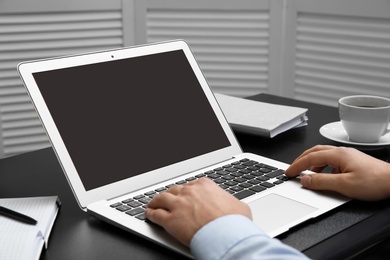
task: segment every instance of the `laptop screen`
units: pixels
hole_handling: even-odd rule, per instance
[[[90,190],[99,187],[159,168],[227,147],[231,145],[185,55],[182,50],[178,50],[137,57],[55,70],[33,73],[34,77],[86,190]]]

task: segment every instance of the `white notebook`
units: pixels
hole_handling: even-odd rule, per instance
[[[58,212],[60,203],[57,196],[52,196],[48,197],[40,197],[18,198],[0,199],[0,205],[7,208],[31,217],[37,221],[37,225],[26,224],[16,220],[0,215],[0,259],[11,259],[30,260],[39,259],[43,246],[47,248],[49,236]]]
[[[306,115],[307,109],[304,108],[273,104],[262,102],[215,93],[217,100],[229,123],[233,129],[239,132],[243,132],[265,136],[271,138],[290,129],[307,125],[307,121],[308,119]]]

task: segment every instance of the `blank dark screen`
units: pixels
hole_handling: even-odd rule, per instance
[[[92,189],[191,158],[230,146],[230,142],[224,132],[183,51],[179,50],[139,57],[35,73],[34,77],[86,190]]]

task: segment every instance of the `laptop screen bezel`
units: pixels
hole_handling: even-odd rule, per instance
[[[242,151],[233,133],[199,67],[188,45],[182,40],[154,44],[88,53],[21,63],[18,66],[18,70],[44,127],[59,161],[80,207],[84,210],[91,203],[102,200],[112,198],[156,184],[200,169],[221,161],[229,159],[242,152]],[[90,190],[86,190],[83,184],[64,142],[33,76],[34,73],[104,62],[166,52],[176,50],[183,50],[186,57],[193,70],[231,145],[222,149],[198,156],[184,161],[132,177]]]

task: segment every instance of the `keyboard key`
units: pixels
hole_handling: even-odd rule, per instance
[[[252,171],[256,171],[259,170],[259,167],[253,166],[249,166],[251,167],[246,168]]]
[[[268,173],[272,171],[272,170],[268,168],[261,168],[258,170],[259,172]]]
[[[247,181],[248,180],[243,178],[237,177],[239,178],[235,178],[234,181],[241,183],[242,183]]]
[[[244,190],[244,188],[239,186],[234,186],[229,189],[231,190],[237,192]]]
[[[212,174],[208,174],[207,177],[213,179],[219,178],[221,176],[219,175],[214,173]]]
[[[274,187],[275,185],[271,183],[267,182],[264,182],[259,185],[261,185],[268,188]]]
[[[278,168],[265,164],[260,164],[263,166],[261,167],[267,168],[273,170],[277,170]]]
[[[248,174],[247,175],[243,175],[242,178],[248,179],[248,180],[256,178],[255,176]]]
[[[278,176],[277,179],[284,181],[288,181],[290,178],[284,175],[280,176]]]
[[[259,184],[260,182],[261,184],[261,181],[256,179],[252,179],[254,180],[249,180],[248,183],[255,185]]]
[[[254,186],[250,188],[249,189],[256,192],[260,192],[266,190],[266,188],[262,186]]]
[[[122,205],[122,203],[118,202],[117,203],[111,204],[110,207],[114,208],[118,207]]]
[[[238,172],[233,172],[235,173],[231,173],[230,175],[235,177],[239,177],[245,174]]]
[[[219,178],[218,179],[214,179],[213,181],[218,184],[221,184],[225,182],[226,180]]]
[[[252,172],[251,175],[259,177],[257,176],[261,176],[265,174],[263,172],[255,171],[256,172]]]
[[[136,208],[128,211],[126,211],[126,214],[133,216],[137,215],[144,212],[144,209],[142,208]]]
[[[236,197],[236,198],[240,200],[245,198],[254,194],[256,194],[255,192],[248,190],[244,190],[242,191],[241,191],[237,193],[236,193],[232,195]]]
[[[129,199],[123,200],[122,203],[126,204],[132,201],[134,201],[134,199],[130,198]]]
[[[234,176],[226,175],[227,176],[222,176],[222,179],[227,180],[231,180],[235,178]]]
[[[133,208],[134,208],[138,207],[142,205],[143,204],[137,201],[133,201],[127,204],[127,205]]]
[[[146,197],[141,199],[138,201],[144,204],[147,204],[151,199],[152,198]]]
[[[270,178],[266,176],[261,176],[255,179],[258,179],[256,180],[264,181],[268,181]]]
[[[254,186],[252,184],[248,183],[242,183],[238,185],[245,188],[250,188],[248,187]]]
[[[156,191],[150,191],[143,194],[147,196],[148,196],[152,195],[156,193]]]
[[[145,197],[145,195],[141,195],[143,194],[133,197],[133,199],[137,200],[141,198]]]
[[[126,205],[121,205],[123,206],[116,207],[116,209],[123,212],[128,210],[132,208]]]
[[[251,160],[248,161],[243,163],[243,165],[247,166],[251,166],[257,164],[258,162]]]
[[[232,181],[228,181],[223,184],[230,186],[234,186],[238,184],[238,182]]]
[[[142,220],[146,220],[146,217],[144,213],[137,215],[136,218]]]
[[[162,187],[155,190],[157,192],[162,192],[168,189],[166,187]]]
[[[226,168],[225,171],[230,172],[235,172],[239,170],[235,168],[234,168]]]
[[[225,175],[229,174],[229,172],[227,171],[222,170],[224,171],[217,171],[216,173],[219,175]]]
[[[229,188],[229,186],[222,184],[218,185],[223,189],[225,189]]]
[[[284,174],[284,171],[279,169],[279,170],[274,171],[265,175],[266,176],[272,178],[279,176]]]

